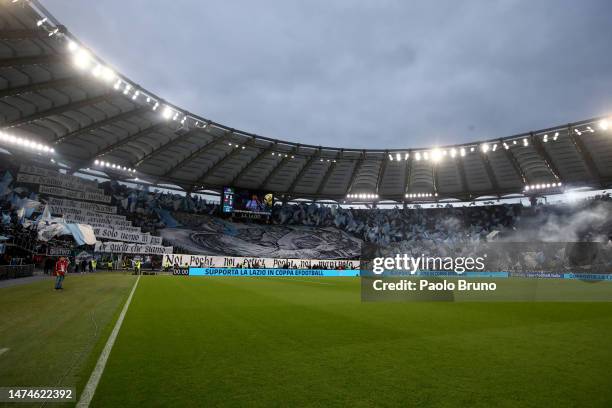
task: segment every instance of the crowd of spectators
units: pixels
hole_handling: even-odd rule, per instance
[[[309,204],[290,205],[285,204],[276,211],[276,222],[285,225],[301,225],[321,227],[337,227],[368,242],[383,246],[387,246],[395,242],[433,240],[439,242],[451,240],[482,239],[495,229],[502,230],[512,228],[523,210],[520,205],[501,205],[486,207],[454,207],[427,209],[418,208],[414,209],[353,209],[336,206],[320,206]]]
[[[606,250],[610,249],[612,234],[612,197],[607,193],[587,200],[574,203],[549,205],[495,204],[480,206],[455,207],[441,204],[436,208],[353,209],[341,206],[306,203],[277,205],[269,222],[280,225],[287,225],[337,228],[387,252],[406,253],[418,256],[423,253],[435,253],[441,256],[460,256],[484,251],[491,242],[500,241],[504,242],[521,241],[525,242],[550,241],[565,242],[596,241]],[[140,186],[136,188],[108,181],[99,185],[112,199],[111,204],[143,231],[157,235],[159,229],[181,226],[194,227],[201,216],[219,216],[219,206],[196,196],[174,194]],[[24,186],[16,186],[12,183],[3,187],[0,202],[2,221],[0,225],[0,239],[22,244],[29,253],[45,253],[47,246],[69,248],[72,244],[69,237],[60,237],[46,243],[36,240],[35,224],[24,222],[23,201],[32,198],[33,193]],[[531,256],[535,269],[543,254],[535,253]],[[36,217],[39,209],[29,213],[30,220]],[[521,268],[525,268],[525,262],[521,262]]]

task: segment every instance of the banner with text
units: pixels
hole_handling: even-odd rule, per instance
[[[93,187],[89,185],[85,185],[79,181],[82,179],[74,180],[73,176],[57,174],[56,176],[43,176],[21,173],[19,173],[17,177],[17,182],[45,185],[61,188],[64,188],[73,190],[93,192],[93,193],[102,194],[105,192],[97,187]]]
[[[94,228],[94,233],[97,239],[113,239],[119,241],[129,242],[133,242],[142,244],[161,245],[162,241],[161,237],[152,236],[148,233],[135,233],[119,229],[105,228]]]
[[[88,202],[69,200],[71,199],[64,199],[53,197],[49,197],[48,204],[52,206],[63,207],[76,208],[88,210],[94,212],[114,214],[118,213],[117,212],[117,207],[108,205]]]
[[[111,196],[104,195],[103,193],[99,193],[88,191],[76,191],[52,186],[40,185],[39,188],[39,193],[42,194],[55,195],[53,196],[65,197],[78,200],[95,201],[99,202],[110,203],[111,199]]]
[[[65,214],[64,219],[70,222],[82,223],[91,225],[94,224],[106,224],[106,227],[111,227],[115,229],[122,229],[125,227],[132,226],[132,222],[128,220],[121,220],[117,219],[105,218],[102,213],[98,216],[84,216],[73,214]]]
[[[103,223],[93,222],[92,222],[85,223],[91,226],[95,229],[96,228],[105,228],[113,230],[120,230],[133,233],[140,233],[142,232],[140,227],[131,226],[125,225],[118,225],[110,224],[105,222]]]
[[[176,264],[182,267],[186,265],[190,267],[229,268],[241,267],[246,268],[278,268],[299,269],[337,269],[358,270],[360,265],[359,260],[326,260],[304,259],[265,258],[249,257],[232,257],[196,255],[173,254],[164,256],[163,265],[169,262],[172,266]]]
[[[23,173],[32,174],[45,177],[56,177],[60,176],[65,179],[80,184],[86,188],[97,188],[98,184],[96,181],[87,179],[72,175],[59,173],[58,171],[31,165],[21,164],[19,172]]]
[[[159,245],[144,245],[135,243],[113,242],[97,242],[95,245],[95,252],[112,253],[139,254],[161,255],[172,254],[173,250],[173,247],[166,247]]]
[[[52,215],[62,216],[65,215],[74,215],[86,217],[100,218],[100,219],[120,221],[125,221],[126,217],[122,215],[103,213],[99,213],[84,209],[72,207],[65,207],[61,206],[49,205],[49,210]]]

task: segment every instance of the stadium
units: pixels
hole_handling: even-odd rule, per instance
[[[612,403],[612,347],[612,114],[594,115],[520,133],[424,147],[373,148],[325,146],[270,137],[235,128],[172,103],[96,55],[96,45],[82,41],[37,0],[0,0],[0,203],[2,207],[0,285],[0,406],[130,407],[135,406],[574,406],[609,407]]]

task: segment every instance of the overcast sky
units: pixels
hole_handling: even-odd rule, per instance
[[[134,81],[180,107],[232,127],[270,137],[326,146],[384,148],[425,147],[510,135],[612,112],[612,0],[493,1],[279,0],[206,1],[202,0],[41,0],[44,6],[96,53]]]

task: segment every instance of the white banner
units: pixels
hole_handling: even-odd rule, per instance
[[[114,253],[144,254],[153,254],[157,255],[172,254],[173,247],[166,247],[158,245],[143,245],[134,243],[114,242],[97,242],[95,245],[95,252]]]
[[[94,216],[83,216],[76,214],[65,214],[64,219],[70,222],[82,223],[91,225],[94,224],[107,224],[107,228],[111,226],[116,229],[120,227],[128,226],[132,226],[132,222],[127,220],[113,219],[104,217],[104,214],[98,214]]]
[[[52,186],[55,187],[81,191],[87,191],[103,195],[104,191],[86,184],[81,183],[78,177],[76,181],[73,176],[58,174],[55,176],[43,176],[19,173],[17,177],[17,182]]]
[[[48,204],[52,206],[66,207],[83,209],[95,212],[114,214],[118,213],[117,212],[117,207],[108,205],[88,202],[69,200],[71,199],[64,199],[53,197],[49,197]]]
[[[83,178],[76,176],[66,174],[62,174],[55,170],[51,170],[44,168],[36,166],[22,164],[19,171],[22,173],[32,174],[45,177],[56,177],[60,176],[65,179],[78,183],[86,187],[97,188],[98,184],[96,181]]]
[[[110,203],[111,199],[111,196],[107,196],[103,194],[87,191],[75,191],[67,189],[50,186],[40,185],[39,188],[39,193],[46,194],[80,200],[95,201],[99,202]]]
[[[91,223],[86,223],[94,228],[98,228],[117,229],[133,233],[140,233],[142,232],[140,227],[130,226],[124,225],[120,225],[122,226],[105,223],[107,222],[103,223],[89,222]]]
[[[119,229],[105,228],[94,228],[94,233],[97,239],[112,239],[118,241],[131,242],[143,244],[157,245],[161,245],[162,241],[161,237],[152,236],[148,233],[135,233]]]
[[[229,257],[217,256],[195,255],[174,254],[172,255],[164,255],[164,257],[162,265],[169,261],[172,265],[177,264],[182,267],[186,265],[193,267],[205,267],[224,268],[222,267],[234,268],[240,266],[244,268],[251,268],[257,265],[260,268],[283,268],[286,264],[289,269],[330,269],[338,269],[342,267],[346,269],[359,269],[360,263],[358,260],[325,260],[303,259],[262,258],[252,257]]]
[[[126,217],[122,215],[103,213],[98,213],[84,209],[78,208],[49,205],[49,211],[54,215],[61,216],[70,214],[71,215],[76,215],[86,217],[100,218],[101,219],[110,220],[125,221]]]

